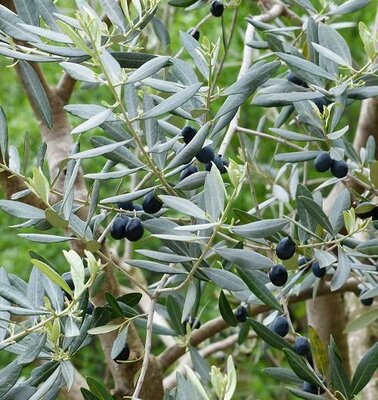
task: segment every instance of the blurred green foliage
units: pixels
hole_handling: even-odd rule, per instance
[[[31,161],[28,174],[34,164],[40,143],[39,128],[27,100],[17,79],[11,60],[0,57],[0,103],[7,116],[11,144],[17,148],[22,157],[22,152],[25,134],[29,134],[31,146]],[[259,340],[253,349],[242,348],[235,361],[239,378],[237,393],[237,399],[283,400],[291,398],[273,379],[267,378],[261,370],[276,363],[281,365],[282,360],[276,360],[277,353],[268,356],[262,350],[263,343]],[[17,237],[17,232],[9,227],[18,223],[17,219],[0,213],[0,266],[26,280],[32,268],[27,251],[31,248],[53,262],[61,273],[68,269],[60,250],[67,248],[67,244],[55,245],[32,244]],[[240,67],[243,50],[244,31],[247,23],[245,17],[251,13],[256,16],[259,12],[256,1],[243,1],[237,13],[237,19],[234,38],[225,63],[225,68],[219,79],[219,86],[223,87],[235,82]],[[207,7],[191,12],[173,8],[163,5],[158,16],[168,23],[171,40],[171,49],[163,50],[167,54],[176,54],[180,48],[177,31],[188,30],[209,13]],[[340,30],[350,46],[353,57],[360,66],[364,62],[362,45],[358,33],[357,22],[362,20],[368,25],[373,24],[375,7],[367,7],[347,18],[356,25]],[[105,369],[101,362],[101,350],[98,342],[94,341],[73,361],[84,375],[106,377]],[[70,103],[88,103],[99,104],[103,101],[111,102],[110,94],[104,89],[87,89],[77,86]],[[270,165],[275,146],[272,142],[261,141],[257,152],[258,164],[263,168],[279,168],[279,165]],[[242,110],[240,125],[246,128],[255,129],[260,118],[263,114],[263,109],[251,108],[247,103]],[[220,19],[210,18],[201,28],[201,40],[205,36],[214,43],[222,30]],[[217,297],[213,286],[208,286],[206,298],[209,302],[201,319],[205,320],[218,316]],[[349,138],[353,138],[357,123],[360,104],[356,102],[349,106],[343,122],[350,126]],[[57,65],[43,65],[48,82],[54,84],[58,83],[61,72]],[[253,177],[259,201],[265,200],[267,182],[257,175]],[[99,172],[105,162],[103,158],[97,162],[84,160],[83,165],[86,173]],[[292,308],[292,317],[297,325],[302,326],[305,316],[304,305],[298,305]],[[247,189],[240,198],[237,207],[247,210],[253,207],[253,201]],[[101,197],[113,195],[115,188],[110,180],[104,184],[101,190]],[[224,14],[226,35],[228,35],[234,11],[228,8]],[[230,150],[226,157],[239,161],[237,138],[234,138],[234,146],[230,146]],[[59,0],[57,6],[62,5],[71,16],[73,0]],[[83,150],[88,147],[89,134],[85,133],[80,139]],[[222,365],[223,358],[217,354],[208,361],[217,365]],[[268,122],[265,129],[274,124],[268,118],[275,119],[274,110],[267,110]],[[125,192],[131,183],[127,180],[122,185],[121,191]],[[148,240],[151,248],[158,246],[158,240]],[[10,357],[1,352],[0,367],[4,361]],[[78,124],[80,119],[69,117],[73,125]],[[183,58],[190,60],[189,56],[183,52]],[[177,119],[178,126],[182,126],[184,122]],[[100,130],[90,134],[101,134]],[[260,56],[256,49],[255,58]],[[1,187],[0,197],[4,198]],[[45,164],[45,174],[49,173]]]

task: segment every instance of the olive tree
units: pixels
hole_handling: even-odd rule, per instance
[[[26,93],[40,128],[41,142],[38,153],[30,157],[27,146],[20,155],[12,140],[17,132],[8,132],[6,110],[12,98],[3,98],[0,120],[0,180],[7,198],[0,200],[0,210],[13,216],[20,239],[52,246],[66,242],[64,267],[30,249],[30,273],[27,282],[3,267],[0,271],[0,350],[14,354],[13,361],[0,370],[0,399],[56,399],[63,390],[65,399],[107,400],[112,398],[173,399],[238,399],[235,347],[250,343],[280,357],[282,364],[265,368],[267,379],[280,381],[294,397],[305,399],[377,399],[378,391],[374,376],[378,363],[378,345],[373,340],[356,362],[349,359],[347,336],[372,326],[378,317],[374,305],[346,323],[345,308],[356,301],[347,292],[367,307],[378,293],[378,244],[376,233],[378,226],[378,168],[376,141],[378,121],[377,30],[364,21],[346,22],[350,14],[375,7],[370,0],[262,0],[258,2],[189,0],[107,0],[91,1],[9,0],[0,2],[1,57],[8,59]],[[101,343],[104,363],[111,379],[106,382],[96,376],[84,378],[74,364],[82,349],[97,340]],[[357,27],[364,52],[363,62],[357,61],[341,31]],[[178,33],[170,30],[170,22],[184,12],[205,15],[194,27],[185,27]],[[308,327],[299,326],[291,316],[291,304],[307,301]],[[352,104],[363,100],[357,129],[352,133],[344,118]],[[227,76],[230,83],[222,85],[228,62],[233,56],[240,65],[239,75]],[[54,64],[62,76],[56,87],[47,81],[46,63]],[[222,367],[210,366],[206,357],[220,350],[228,355]],[[235,54],[235,40],[241,28],[245,30],[243,55]],[[82,104],[72,103],[71,94],[78,88],[92,101]],[[169,45],[174,35],[181,47],[178,51]],[[213,319],[206,318],[208,308],[217,309]]]

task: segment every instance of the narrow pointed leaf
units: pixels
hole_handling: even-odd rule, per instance
[[[243,225],[236,226],[232,228],[232,231],[237,234],[247,238],[266,238],[282,230],[288,223],[288,221],[284,219],[265,219],[267,220],[258,221]]]
[[[293,351],[286,348],[283,351],[290,366],[299,378],[307,382],[309,382],[319,387],[320,382],[318,378],[313,371],[311,371],[301,356],[298,355]]]
[[[245,290],[246,287],[242,279],[237,276],[231,272],[226,270],[220,269],[210,268],[206,268],[201,271],[212,281],[220,287],[227,290],[236,291]]]
[[[160,195],[159,198],[163,201],[164,205],[175,210],[184,214],[192,216],[196,218],[207,220],[208,219],[204,211],[196,205],[189,200],[172,196],[164,195]]]
[[[47,264],[37,259],[31,259],[32,262],[34,266],[41,270],[42,273],[44,274],[52,281],[62,288],[62,289],[73,297],[73,293],[71,289],[63,278]]]
[[[128,259],[130,260],[125,260],[126,263],[136,267],[163,274],[188,274],[185,270],[172,267],[168,265],[163,264],[151,261],[143,260],[132,260]]]
[[[333,75],[332,75],[315,64],[309,61],[299,57],[293,55],[281,53],[276,53],[278,57],[287,63],[290,67],[295,66],[293,67],[317,76],[328,79],[333,81],[337,78]]]
[[[220,294],[218,304],[221,315],[224,320],[228,325],[236,327],[238,324],[238,322],[227,299],[223,291],[221,291]]]
[[[117,1],[115,0],[100,0],[100,3],[106,14],[109,18],[111,22],[119,27],[123,32],[126,30],[125,21],[125,17]]]
[[[338,254],[338,261],[336,270],[332,278],[330,286],[332,291],[338,290],[343,287],[349,276],[351,272],[351,261],[347,254],[339,247]]]
[[[313,394],[299,389],[291,388],[293,387],[289,387],[286,389],[297,397],[306,400],[324,400],[324,397],[320,395]]]
[[[15,360],[12,362],[0,371],[0,398],[3,398],[10,390],[16,383],[20,375],[22,367],[18,364],[17,360]]]
[[[264,325],[256,320],[249,317],[248,321],[258,336],[271,346],[279,350],[288,349],[293,349],[293,347],[283,338],[269,328]]]
[[[72,159],[81,159],[92,158],[109,153],[122,146],[123,146],[130,141],[129,140],[125,140],[125,141],[120,142],[102,146],[98,147],[78,153],[74,154],[69,157]]]
[[[299,201],[302,202],[308,211],[312,216],[318,223],[321,226],[328,232],[334,237],[334,233],[333,228],[328,218],[320,206],[313,200],[309,198],[303,196],[299,196]]]
[[[60,65],[70,76],[76,80],[89,83],[98,83],[98,80],[95,78],[94,73],[92,70],[82,65],[74,63],[68,62],[64,62],[60,63]]]
[[[318,334],[312,326],[308,326],[308,333],[311,347],[311,351],[315,361],[316,365],[323,376],[328,376],[328,357],[323,344]]]
[[[169,63],[170,56],[160,56],[148,61],[140,67],[135,71],[128,77],[127,84],[134,83],[140,81],[153,75],[159,71]]]
[[[351,388],[352,395],[356,395],[368,384],[370,380],[377,370],[378,366],[378,343],[375,343],[368,351],[363,357],[358,364],[352,379]]]
[[[238,271],[240,276],[245,283],[255,296],[261,300],[265,304],[277,310],[282,311],[282,306],[272,293],[267,289],[264,283],[256,272],[251,270],[245,271],[242,268],[238,267]]]
[[[300,385],[302,384],[302,380],[298,378],[294,372],[289,369],[285,368],[275,367],[269,367],[271,368],[267,368],[263,369],[263,372],[272,377],[273,377],[281,382],[291,384]]]
[[[273,261],[266,257],[256,252],[250,250],[244,249],[228,248],[222,247],[214,249],[214,251],[225,259],[247,270],[255,270],[269,268],[275,265]]]
[[[79,125],[71,131],[71,134],[76,134],[84,132],[97,127],[106,121],[113,111],[114,110],[110,108],[105,110],[97,115],[94,116],[83,123]]]
[[[120,353],[124,348],[127,342],[128,334],[128,325],[125,326],[118,335],[113,344],[111,351],[111,358],[114,360]]]
[[[202,85],[202,83],[197,83],[179,91],[150,110],[142,115],[141,119],[147,119],[159,116],[163,114],[171,111],[179,107],[185,103],[193,97],[198,91]]]
[[[39,116],[47,127],[51,130],[53,128],[52,123],[51,107],[49,101],[49,100],[37,74],[30,64],[28,62],[20,60],[19,63],[20,73],[24,84],[29,94],[33,100],[34,107],[37,111]]]
[[[0,209],[8,214],[19,218],[30,219],[45,219],[45,214],[44,210],[39,209],[35,207],[24,203],[11,200],[0,200]]]

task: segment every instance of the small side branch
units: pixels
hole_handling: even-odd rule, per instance
[[[69,101],[75,86],[76,82],[76,80],[66,73],[64,73],[61,78],[58,84],[57,89],[57,93],[59,96],[63,104],[67,104]]]
[[[163,288],[168,278],[168,275],[164,275],[158,285],[152,296],[148,317],[147,324],[147,330],[145,344],[145,352],[139,378],[132,397],[133,399],[137,399],[141,391],[146,375],[150,359],[152,343],[152,333],[154,318],[155,309],[159,295],[160,289]]]
[[[198,330],[193,333],[190,339],[190,346],[196,346],[206,340],[220,332],[228,327],[227,323],[220,317],[210,321],[205,324]],[[330,282],[324,282],[320,285],[317,293],[317,297],[348,292],[355,292],[358,296],[359,290],[357,286],[358,282],[355,278],[350,278],[340,290],[332,293],[330,287]],[[163,352],[158,358],[160,362],[162,369],[165,370],[168,368],[183,355],[186,351],[185,347],[178,345],[170,348]],[[312,298],[312,288],[309,288],[300,293],[298,296],[290,296],[288,300],[288,304],[297,303]],[[265,305],[257,306],[250,309],[250,317],[253,317],[262,313],[269,311],[269,307]]]

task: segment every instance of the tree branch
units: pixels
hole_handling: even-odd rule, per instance
[[[194,331],[189,341],[190,346],[196,346],[211,337],[228,327],[227,323],[220,317],[207,322],[199,330]],[[357,286],[358,282],[355,278],[350,278],[340,290],[332,293],[330,287],[330,282],[322,282],[318,289],[317,294],[318,297],[348,292],[353,292],[357,294],[360,293]],[[177,345],[164,351],[158,358],[161,364],[162,369],[165,370],[168,368],[185,353],[186,349],[182,346]],[[288,299],[289,304],[300,302],[312,298],[313,292],[312,287],[303,291],[297,296],[290,296]],[[263,305],[255,306],[250,309],[250,318],[270,310],[269,306]]]
[[[164,275],[160,281],[150,300],[150,305],[148,315],[147,326],[146,331],[147,329],[145,344],[145,353],[143,358],[143,362],[139,377],[132,398],[138,398],[145,380],[150,358],[152,343],[152,333],[154,317],[155,309],[159,295],[159,292],[166,282],[168,278],[168,275]],[[151,389],[148,385],[149,391]]]
[[[58,84],[57,89],[57,93],[64,104],[67,104],[73,92],[76,82],[76,80],[66,73],[64,73],[61,78]]]
[[[259,5],[267,10],[265,13],[255,17],[255,20],[263,22],[268,22],[282,15],[288,15],[288,9],[284,4],[275,0],[271,1],[265,1],[260,1]],[[253,41],[255,33],[255,29],[252,24],[248,23],[245,33],[243,55],[242,62],[238,76],[238,80],[245,74],[251,65],[252,61],[253,49],[246,43]],[[230,123],[228,129],[220,147],[219,152],[220,154],[224,155],[235,133],[236,133],[240,117],[240,107]]]
[[[23,180],[7,171],[0,171],[0,184],[2,187],[7,198],[11,198],[12,195],[27,188],[23,181]],[[46,207],[45,203],[38,197],[35,194],[31,193],[21,199],[22,202],[29,204],[42,209]]]

